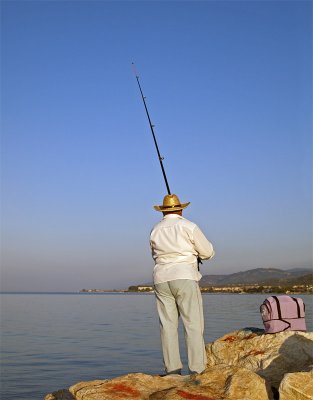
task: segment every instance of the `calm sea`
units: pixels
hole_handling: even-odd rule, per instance
[[[163,371],[158,322],[154,295],[144,294],[1,294],[1,400],[31,400],[42,399],[46,394],[84,380],[103,379],[111,378],[131,372],[143,372],[155,375]],[[264,301],[265,295],[204,294],[204,301],[206,330],[205,335],[206,342],[212,341],[221,336],[236,329],[247,327],[263,328],[259,313],[259,305]],[[308,330],[312,331],[312,296],[301,295],[307,307],[307,318]],[[186,365],[186,359],[181,326],[182,359]]]

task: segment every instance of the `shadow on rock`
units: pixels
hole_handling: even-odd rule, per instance
[[[260,376],[265,378],[268,382],[270,376],[271,383],[271,387],[274,399],[279,399],[278,389],[281,381],[286,373],[303,372],[309,371],[312,369],[313,361],[313,342],[305,337],[300,335],[295,334],[295,335],[288,337],[282,344],[278,350],[278,354],[267,367],[257,372]]]
[[[63,389],[52,393],[52,394],[46,396],[45,399],[46,400],[76,400],[74,396],[70,393],[68,389]]]
[[[250,332],[254,333],[258,335],[263,335],[265,333],[264,329],[262,329],[254,327],[246,327],[241,330],[245,332]]]

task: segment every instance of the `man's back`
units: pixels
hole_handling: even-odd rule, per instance
[[[201,275],[198,271],[197,266],[197,259],[198,255],[202,259],[208,259],[212,257],[214,253],[212,245],[205,237],[197,225],[177,214],[168,214],[152,229],[150,237],[150,243],[152,251],[152,255],[155,261],[154,276],[154,283],[158,283],[178,279],[189,279],[197,281],[201,279]]]

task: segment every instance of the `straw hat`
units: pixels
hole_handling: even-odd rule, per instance
[[[180,203],[180,201],[176,194],[172,194],[170,195],[166,195],[163,200],[163,205],[157,206],[159,205],[154,206],[154,210],[163,212],[169,211],[178,211],[183,209],[187,207],[190,203],[191,202],[184,203]]]

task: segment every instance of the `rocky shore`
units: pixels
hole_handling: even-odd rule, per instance
[[[206,370],[201,374],[189,376],[174,376],[162,377],[149,375],[141,373],[134,373],[108,380],[100,380],[78,383],[67,389],[60,390],[45,396],[45,400],[122,400],[126,399],[143,400],[236,400],[313,400],[313,332],[292,332],[288,331],[275,334],[265,335],[262,330],[251,328],[232,332],[207,345],[208,364]]]

